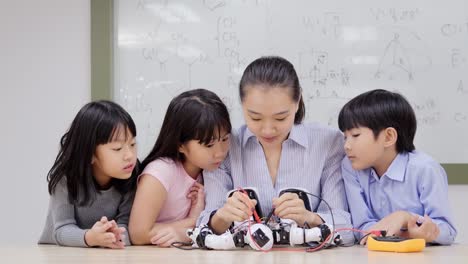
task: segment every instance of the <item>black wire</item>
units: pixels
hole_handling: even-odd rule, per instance
[[[193,243],[189,242],[175,242],[171,243],[171,246],[178,249],[187,250],[192,250],[197,249],[199,248],[194,248],[192,247]]]
[[[327,247],[329,247],[330,246],[333,239],[333,234],[335,229],[335,225],[334,216],[330,205],[322,198],[318,196],[308,192],[305,192],[305,193],[314,197],[324,202],[330,211],[330,216],[331,214],[333,228],[332,231],[332,235],[330,240],[328,243]],[[350,247],[355,245],[356,243],[355,244],[354,242],[347,245],[343,244],[339,245],[336,246],[345,247]],[[358,243],[359,245],[362,240],[363,239],[371,234],[372,233],[368,233],[359,239]]]
[[[273,208],[269,214],[268,215],[264,222],[265,225],[267,225],[273,214],[275,209]]]
[[[366,234],[359,239],[357,244],[361,244],[361,241],[365,238],[367,237],[372,233],[370,232]]]
[[[306,193],[306,194],[316,198],[319,199],[319,204],[322,200],[325,203],[328,208],[329,209],[332,220],[332,228],[330,241],[328,243],[327,247],[331,246],[331,242],[334,240],[335,226],[335,222],[333,212],[331,207],[326,200],[325,200],[319,196],[316,195],[308,192],[303,191]]]

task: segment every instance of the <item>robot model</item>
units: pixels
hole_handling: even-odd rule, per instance
[[[193,242],[192,247],[208,249],[219,249],[223,250],[232,249],[249,245],[253,250],[266,251],[270,249],[275,245],[301,245],[314,242],[319,243],[323,243],[327,240],[328,245],[338,245],[342,242],[339,234],[332,231],[333,227],[328,224],[322,224],[313,228],[304,228],[298,227],[297,223],[289,219],[280,219],[275,217],[276,221],[268,221],[272,214],[262,223],[257,223],[252,219],[238,223],[234,223],[234,226],[221,235],[217,235],[207,226],[201,226],[188,230],[187,234]],[[247,191],[246,194],[252,199],[257,199],[255,188],[243,188]],[[309,199],[305,200],[306,208],[310,210]],[[261,209],[257,202],[256,210],[258,213]],[[288,189],[288,191],[302,191],[297,189]],[[228,196],[232,195],[232,190]]]

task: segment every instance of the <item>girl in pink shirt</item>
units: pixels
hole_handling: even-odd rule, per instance
[[[229,138],[231,127],[228,110],[219,97],[213,92],[203,89],[197,89],[181,93],[170,102],[157,140],[153,148],[142,164],[143,171],[139,177],[137,190],[130,217],[129,226],[129,232],[132,243],[136,245],[153,244],[163,247],[169,247],[174,242],[189,242],[190,240],[186,235],[186,230],[195,226],[196,220],[205,206],[202,174],[202,170],[212,170],[217,169],[226,156],[229,148]]]

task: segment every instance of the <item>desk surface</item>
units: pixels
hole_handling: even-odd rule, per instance
[[[468,263],[468,244],[456,244],[451,246],[438,246],[428,247],[421,253],[393,253],[368,251],[367,248],[356,246],[348,248],[335,248],[312,253],[285,251],[272,251],[265,253],[244,249],[230,251],[194,250],[188,251],[172,248],[164,249],[148,246],[137,246],[129,247],[123,250],[117,250],[90,248],[72,248],[47,245],[13,246],[4,246],[0,248],[0,263],[77,263],[81,264],[90,263],[138,263],[171,264],[181,263],[198,264],[223,263],[221,264],[242,263],[266,264],[275,263],[292,263],[296,264],[307,263],[364,263],[395,264],[408,263],[414,264],[443,263]]]

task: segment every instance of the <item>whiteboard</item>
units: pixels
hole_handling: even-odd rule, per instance
[[[238,94],[238,83],[246,66],[256,58],[266,55],[281,55],[294,64],[300,78],[306,107],[306,121],[317,121],[337,128],[337,113],[349,99],[365,91],[378,88],[401,92],[411,102],[417,116],[418,126],[415,142],[416,148],[428,153],[442,163],[468,163],[468,0],[448,0],[378,1],[372,0],[350,1],[211,0],[163,1],[141,0],[115,0],[114,99],[125,107],[134,118],[138,129],[139,155],[144,158],[154,144],[170,100],[182,91],[197,88],[205,88],[216,92],[228,106],[234,127],[244,124]]]

